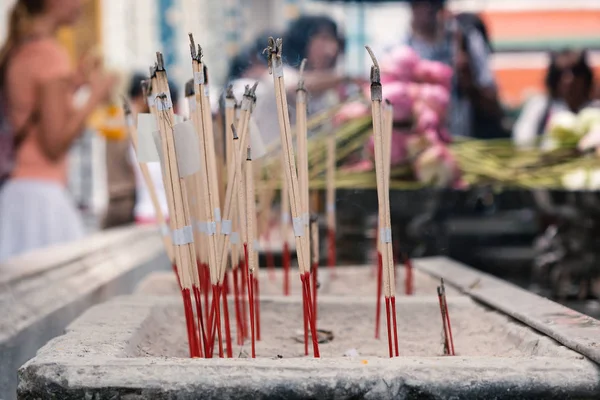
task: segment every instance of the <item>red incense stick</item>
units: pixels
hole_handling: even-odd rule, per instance
[[[391,308],[393,320],[394,338],[394,342],[395,356],[398,357],[399,355],[398,332],[397,327],[396,304],[396,300],[395,296],[391,296]]]
[[[446,296],[444,282],[442,277],[441,282],[441,286],[442,298],[445,314],[446,321],[448,329],[448,334],[450,345],[451,355],[455,356],[455,354],[452,331],[451,326],[449,314],[447,301]]]
[[[393,357],[392,338],[391,325],[390,302],[390,298],[386,296],[385,300],[386,304],[387,329],[388,338],[389,356],[391,358]]]
[[[312,279],[313,301],[313,305],[312,303],[313,311],[313,320],[316,328],[317,324],[317,316],[318,312],[317,303],[318,269],[318,262],[313,262],[312,267]]]
[[[249,327],[247,318],[248,312],[247,314],[246,300],[247,278],[248,280],[247,273],[246,264],[245,260],[240,262],[241,276],[241,293],[240,293],[242,322],[243,332],[243,338],[245,339],[249,338]]]
[[[307,294],[306,289],[304,284],[305,278],[303,274],[301,277],[302,284],[303,302],[303,317],[304,337],[305,353],[306,357],[309,353],[308,352],[308,334],[309,330],[308,325],[308,317],[307,298]]]
[[[233,270],[233,281],[234,295],[234,299],[236,318],[236,324],[237,342],[239,346],[243,345],[242,321],[240,301],[239,290],[239,283],[238,279],[239,271],[239,266]]]
[[[444,336],[444,354],[449,356],[450,352],[450,347],[449,343],[447,325],[447,321],[445,315],[445,310],[442,297],[441,287],[437,287],[439,306],[440,304],[440,309],[442,320]]]
[[[190,289],[183,289],[182,294],[184,305],[184,310],[186,319],[186,323],[188,338],[189,345],[190,357],[199,357],[199,348],[196,333],[196,329],[194,321],[194,317],[190,295]]]
[[[219,354],[219,358],[224,358],[223,344],[222,337],[221,316],[220,297],[222,288],[220,284],[212,285],[212,301],[214,304],[214,311],[215,309],[214,318],[214,323],[217,329],[217,334]]]
[[[228,273],[229,272],[225,271],[222,289],[222,295],[223,307],[225,323],[225,332],[227,355],[228,359],[233,357],[232,352],[232,343],[230,323],[229,315],[228,302],[227,296],[229,293],[229,282]]]
[[[310,272],[307,271],[305,274],[305,279],[304,284],[307,293],[306,297],[307,305],[307,317],[309,325],[311,331],[313,347],[313,354],[315,358],[320,358],[320,353],[318,343],[318,336],[316,328],[315,320],[313,316],[314,312],[311,301],[312,297],[310,283]]]
[[[198,327],[200,331],[199,355],[202,357],[208,352],[206,350],[207,346],[206,335],[205,330],[202,309],[200,289],[197,286],[193,285],[193,290],[196,306],[196,311],[198,323]]]

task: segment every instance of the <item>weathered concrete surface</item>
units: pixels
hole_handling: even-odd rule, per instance
[[[23,363],[35,355],[36,351],[52,338],[64,333],[64,328],[85,310],[115,295],[130,293],[138,282],[149,272],[169,268],[169,263],[162,250],[162,243],[154,229],[134,227],[96,233],[78,242],[41,250],[13,259],[0,266],[0,309],[2,313],[0,320],[0,399],[9,400],[16,398],[17,370]]]
[[[442,278],[473,298],[502,312],[545,334],[566,346],[588,357],[596,363],[600,363],[600,321],[587,316],[549,300],[536,295],[488,274],[476,270],[447,258],[436,257],[432,258],[417,260],[415,267],[426,273]]]
[[[178,299],[131,296],[116,299],[91,309],[68,328],[66,335],[53,339],[19,370],[19,399],[224,399],[451,399],[591,399],[600,397],[600,371],[596,364],[564,348],[556,356],[536,357],[404,357],[392,359],[374,357],[362,358],[326,358],[318,360],[307,358],[214,359],[210,360],[169,357],[134,357],[142,335],[154,322],[153,315],[157,309],[177,305]],[[288,302],[293,299],[279,299]]]

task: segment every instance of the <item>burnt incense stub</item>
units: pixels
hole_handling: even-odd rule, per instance
[[[262,340],[257,343],[257,360],[246,359],[247,349],[235,348],[233,359],[187,359],[181,299],[131,296],[117,299],[91,309],[67,330],[67,334],[53,340],[19,370],[19,399],[38,399],[124,399],[133,394],[139,399],[205,398],[210,399],[243,398],[273,399],[284,398],[357,398],[361,399],[486,398],[490,399],[527,398],[561,399],[577,397],[592,398],[600,394],[597,366],[569,349],[502,315],[484,308],[465,297],[448,297],[455,327],[456,357],[443,357],[436,299],[398,298],[399,326],[401,358],[388,359],[385,341],[371,339],[371,321],[363,319],[371,313],[371,301],[321,296],[320,317],[322,330],[332,330],[333,340],[320,345],[323,359],[302,356],[304,346],[295,339],[302,324],[301,303],[295,299],[265,298],[261,304],[264,329]]]

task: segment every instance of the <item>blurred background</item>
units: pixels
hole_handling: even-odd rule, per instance
[[[205,59],[211,71],[211,98],[219,98],[226,84],[231,61],[241,50],[253,45],[260,33],[285,31],[291,22],[303,15],[327,15],[336,22],[345,39],[345,49],[336,66],[351,78],[366,79],[371,63],[363,47],[368,43],[379,55],[402,43],[411,29],[412,13],[410,4],[404,1],[246,0],[85,0],[83,14],[76,24],[59,32],[59,38],[74,62],[92,49],[97,49],[104,61],[105,67],[127,77],[135,73],[146,73],[158,50],[163,52],[170,79],[180,90],[179,99],[183,98],[183,86],[190,76],[188,33],[193,33],[203,49]],[[447,11],[453,14],[470,13],[478,15],[485,25],[493,51],[489,56],[489,63],[504,116],[502,124],[509,137],[524,106],[531,98],[545,93],[550,53],[565,50],[587,50],[587,63],[596,77],[600,76],[600,0],[447,0]],[[485,188],[441,199],[450,211],[444,216],[445,236],[428,224],[421,241],[431,240],[434,244],[416,255],[444,254],[531,288],[531,267],[540,251],[533,244],[548,226],[536,211],[540,208],[530,193],[505,191],[499,194]],[[84,218],[88,233],[99,230],[109,202],[107,178],[107,138],[98,134],[107,118],[106,106],[102,106],[91,117],[86,132],[76,140],[69,154],[69,190]],[[362,220],[350,219],[344,232],[344,221],[340,221],[340,236],[349,238],[347,244],[356,239],[350,231],[358,230],[362,239],[368,241],[374,224],[372,216],[377,206],[362,204]],[[5,40],[8,27],[7,20],[14,1],[0,0],[0,43]],[[421,202],[416,194],[406,193],[410,199],[396,198],[396,204],[413,217],[421,212],[410,209],[409,202]],[[341,191],[340,204],[358,204],[361,200]],[[345,256],[347,262],[361,263],[372,259],[349,253]],[[347,245],[364,254],[367,247]],[[600,98],[597,84],[591,97]]]
[[[213,84],[210,89],[218,94],[225,83],[228,59],[265,30],[282,31],[291,20],[302,14],[326,14],[336,21],[346,37],[346,51],[342,63],[347,71],[358,76],[367,74],[370,63],[363,48],[366,43],[379,50],[400,42],[410,29],[410,5],[405,1],[387,1],[245,0],[86,0],[84,15],[74,27],[61,31],[60,38],[75,60],[93,46],[101,49],[106,65],[126,73],[146,71],[157,50],[164,53],[171,77],[181,88],[188,76],[189,63],[187,33],[193,32],[202,46],[211,69]],[[515,117],[526,100],[533,95],[544,91],[544,77],[549,60],[547,51],[568,48],[586,48],[590,50],[589,60],[595,71],[600,74],[600,3],[594,0],[451,0],[447,3],[453,12],[477,12],[486,23],[495,52],[491,56],[491,66],[497,82],[500,98],[509,115]],[[70,169],[70,189],[87,217],[90,229],[96,229],[98,218],[105,210],[107,203],[105,161],[102,138],[90,132],[80,139],[72,151]],[[0,21],[6,21],[14,0],[0,0]],[[0,42],[5,39],[7,24],[0,24]]]

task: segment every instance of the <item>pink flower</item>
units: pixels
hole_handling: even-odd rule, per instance
[[[350,120],[366,116],[370,114],[370,107],[364,103],[356,101],[345,105],[337,112],[333,119],[334,125],[338,126]]]
[[[416,67],[414,74],[416,79],[421,82],[441,85],[446,88],[450,88],[452,79],[453,72],[452,68],[445,64],[438,62],[426,60],[421,60]]]
[[[383,98],[391,102],[393,106],[393,115],[394,121],[404,121],[408,120],[412,117],[413,109],[413,102],[409,92],[409,88],[407,84],[403,82],[394,82],[383,85],[382,91]]]
[[[385,55],[381,62],[381,72],[384,74],[393,76],[400,81],[409,81],[413,79],[415,73],[415,69],[419,63],[420,59],[417,53],[413,49],[408,46],[400,46],[393,49],[392,51]]]
[[[450,94],[448,90],[441,85],[431,84],[423,84],[420,91],[419,96],[420,100],[434,111],[440,116],[445,116],[447,111],[450,100]]]

